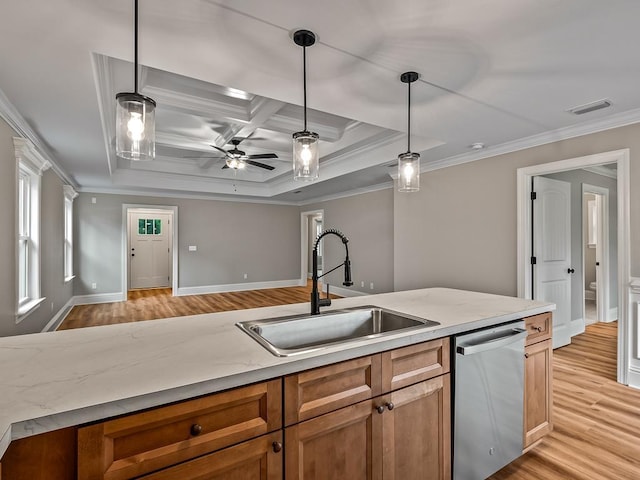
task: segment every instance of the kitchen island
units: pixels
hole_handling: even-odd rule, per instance
[[[335,300],[328,310],[372,305],[439,322],[438,326],[333,346],[299,356],[275,357],[237,327],[236,322],[308,313],[309,304],[301,304],[174,318],[0,339],[0,361],[3,367],[0,373],[0,454],[4,453],[12,441],[43,433],[56,431],[184,400],[270,380],[304,371],[447,337],[457,334],[551,311],[555,306],[549,303],[443,288],[433,288]]]

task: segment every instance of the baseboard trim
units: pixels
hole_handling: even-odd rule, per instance
[[[618,308],[616,307],[612,308],[610,308],[607,313],[608,316],[607,317],[606,321],[608,322],[612,322],[618,320]]]
[[[572,337],[579,334],[584,333],[585,329],[585,320],[582,318],[578,319],[571,320],[570,327],[571,335]]]
[[[300,282],[299,278],[294,280],[286,280],[262,282],[243,283],[233,284],[213,285],[193,287],[182,287],[177,289],[176,296],[182,296],[203,294],[231,292],[239,291],[291,287],[300,286]]]
[[[636,389],[640,389],[640,369],[638,369],[633,366],[629,368],[627,376],[627,384],[628,386]]]
[[[71,297],[60,310],[56,313],[42,330],[41,333],[43,333],[55,331],[64,320],[75,304],[74,301],[76,297]]]
[[[366,296],[370,294],[346,288],[330,286],[330,293],[338,295],[344,297],[351,297]]]
[[[120,292],[114,293],[109,293],[86,295],[75,296],[71,299],[74,301],[73,305],[84,305],[88,304],[109,303],[119,302],[126,301],[127,297],[126,293]]]

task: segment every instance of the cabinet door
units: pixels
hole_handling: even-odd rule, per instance
[[[527,448],[552,430],[552,339],[544,341],[525,347],[525,366],[524,415],[524,448]]]
[[[289,427],[285,429],[285,443],[286,479],[291,480],[334,480],[338,479],[353,480],[380,480],[382,471],[381,442],[380,436],[382,416],[375,411],[373,400],[367,400]]]
[[[382,415],[383,463],[383,476],[385,480],[449,480],[451,476],[451,415],[450,392],[450,374],[441,376],[413,385],[384,396],[387,409]]]
[[[278,431],[198,458],[160,471],[140,478],[145,480],[282,480],[283,476],[282,431]]]

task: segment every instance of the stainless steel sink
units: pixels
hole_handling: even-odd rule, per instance
[[[235,324],[273,354],[279,356],[288,356],[315,351],[329,346],[384,336],[404,331],[435,326],[440,323],[373,306],[366,306],[357,308],[333,311],[317,315],[304,315],[240,322]]]

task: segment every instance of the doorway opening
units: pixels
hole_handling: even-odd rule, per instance
[[[177,243],[177,207],[172,206],[139,205],[123,204],[123,270],[122,283],[125,300],[129,291],[135,289],[172,288],[172,295],[176,295],[178,286],[177,270],[178,266]]]
[[[315,240],[322,231],[324,223],[324,210],[314,210],[301,213],[301,265],[300,286],[306,286],[309,278],[312,276],[312,252]],[[321,274],[322,269],[322,245],[319,245],[318,252],[318,267]]]
[[[522,168],[517,170],[518,234],[518,297],[531,298],[537,294],[535,284],[543,279],[539,278],[537,270],[538,261],[536,254],[556,253],[555,246],[535,253],[533,218],[535,214],[535,208],[544,209],[542,206],[532,207],[533,178],[540,176],[560,176],[555,174],[577,170],[597,171],[601,166],[613,164],[617,167],[611,171],[616,181],[617,194],[615,197],[617,201],[615,234],[616,240],[617,259],[613,262],[608,261],[612,274],[608,277],[614,279],[617,287],[615,296],[617,305],[615,313],[618,320],[617,365],[617,381],[626,385],[629,371],[629,319],[627,294],[625,286],[629,284],[630,274],[630,228],[629,211],[630,207],[629,174],[629,150],[626,149]],[[572,296],[561,289],[554,290],[555,285],[551,281],[547,286],[549,291],[559,293],[557,298],[538,298],[559,304],[562,300],[571,302]],[[562,318],[560,305],[554,315],[554,334],[557,326],[561,328],[569,322],[571,334],[576,331],[575,325],[571,325],[572,318]],[[584,275],[576,275],[572,283],[578,283],[578,309],[582,312],[584,308]],[[573,258],[567,270],[582,269],[582,248],[577,249],[578,259]],[[574,221],[579,222],[578,228],[582,229],[582,215]],[[579,204],[582,204],[582,192],[578,191]],[[571,306],[563,308],[567,312],[571,312]],[[575,294],[573,298],[575,304]]]
[[[609,212],[609,189],[594,185],[583,184],[582,194],[583,216],[583,240],[582,244],[583,258],[584,314],[585,325],[600,322],[609,322],[617,319],[617,310],[610,308],[610,295],[611,289],[610,275],[611,255],[609,246],[610,240],[614,240],[615,231],[610,231]]]

